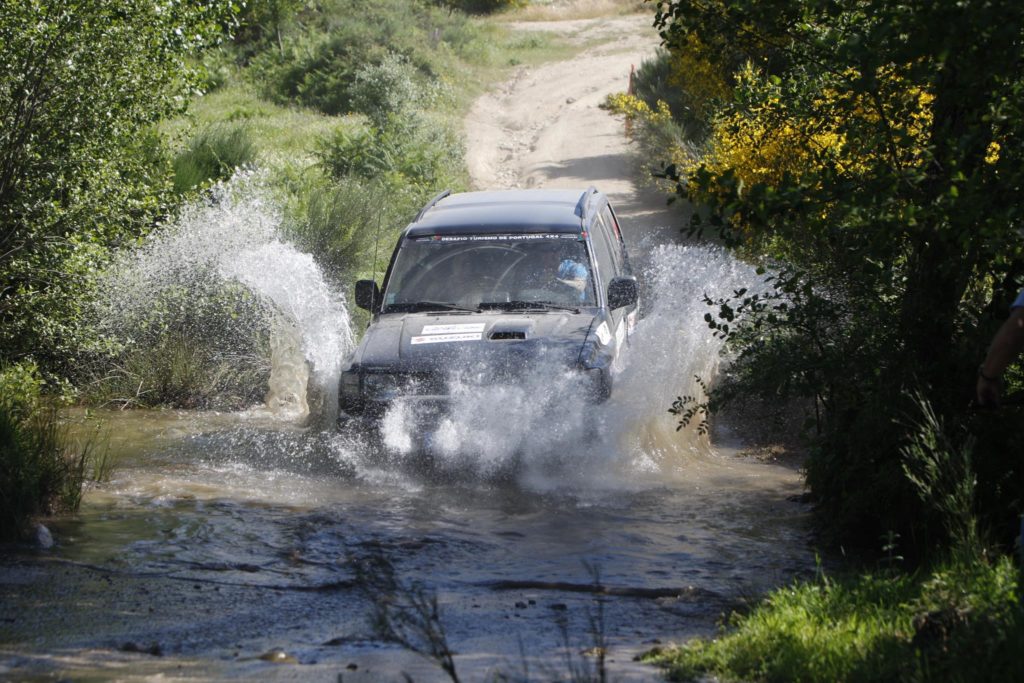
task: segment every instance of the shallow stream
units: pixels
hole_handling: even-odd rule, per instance
[[[596,669],[595,644],[604,643],[611,680],[657,679],[657,671],[632,661],[635,654],[660,643],[713,632],[720,618],[743,601],[813,568],[796,469],[751,457],[727,428],[717,425],[712,439],[677,427],[667,408],[677,394],[696,391],[693,376],[714,377],[719,343],[707,334],[699,293],[726,291],[749,275],[718,249],[678,246],[651,247],[642,258],[651,297],[612,401],[597,409],[551,410],[550,397],[501,387],[470,397],[448,422],[445,450],[425,455],[409,451],[400,414],[387,420],[383,442],[368,440],[357,428],[337,426],[327,407],[312,421],[295,416],[295,399],[240,413],[112,411],[101,415],[117,466],[110,481],[90,487],[77,517],[46,521],[57,544],[52,548],[8,547],[0,558],[0,676],[20,680],[151,680],[230,679],[356,681],[440,680],[446,677],[435,664],[381,639],[368,618],[375,600],[353,571],[366,558],[388,561],[404,586],[418,584],[438,601],[440,621],[462,680],[483,680],[500,675],[538,680],[571,679],[571,672]],[[270,232],[254,242],[239,241],[229,265],[203,262],[274,300],[300,333],[303,371],[322,404],[333,403],[334,357],[352,344],[341,299],[327,291],[311,260],[303,259]],[[228,210],[194,217],[197,224],[236,221]],[[288,271],[287,287],[270,270],[283,262]]]

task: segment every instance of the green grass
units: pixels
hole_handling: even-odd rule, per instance
[[[64,425],[60,422],[57,408],[41,399],[44,382],[32,364],[23,363],[0,367],[0,540],[13,540],[28,533],[28,522],[35,516],[76,511],[79,505],[85,473],[92,457],[92,443],[89,439],[80,444],[71,440]]]
[[[188,117],[180,118],[166,124],[165,130],[172,137],[186,138],[191,130],[206,128],[217,124],[244,123],[252,140],[259,150],[256,159],[260,165],[271,167],[294,162],[309,164],[314,162],[314,141],[328,134],[350,117],[330,117],[309,109],[273,104],[260,97],[251,85],[236,81],[194,101]]]
[[[174,183],[175,192],[184,193],[198,188],[208,183],[227,179],[239,168],[252,163],[256,156],[256,147],[246,123],[218,122],[201,129],[188,142],[185,148],[173,159]]]
[[[646,660],[664,667],[671,680],[693,680],[708,673],[726,681],[988,681],[1019,680],[1024,671],[1024,612],[1019,601],[1021,575],[1011,559],[1004,557],[990,563],[982,559],[948,564],[931,571],[911,575],[888,572],[871,573],[834,579],[826,577],[776,590],[751,612],[731,617],[729,626],[717,639],[697,639],[682,646],[649,653]]]
[[[515,31],[492,19],[451,15],[443,11],[419,12],[413,20],[427,23],[414,26],[402,17],[408,7],[397,1],[380,3],[372,10],[387,19],[376,29],[372,21],[362,28],[349,29],[374,56],[377,49],[365,34],[389,26],[398,33],[390,38],[379,36],[381,50],[409,47],[420,78],[414,110],[401,112],[394,122],[378,129],[363,113],[328,115],[294,101],[283,103],[272,101],[259,77],[281,67],[258,67],[273,60],[275,48],[251,61],[257,67],[220,66],[212,91],[192,101],[188,114],[163,124],[162,131],[177,149],[177,160],[187,174],[197,139],[212,132],[244,131],[254,151],[250,161],[263,170],[285,209],[289,232],[301,248],[309,248],[323,267],[344,284],[373,271],[366,246],[373,236],[355,233],[355,228],[376,230],[380,216],[382,251],[389,251],[395,232],[401,229],[425,200],[447,186],[458,191],[469,186],[461,148],[462,121],[475,98],[496,83],[509,77],[514,66],[537,64],[568,57],[581,48],[552,32]],[[309,36],[292,35],[296,45],[307,39],[314,46],[332,34],[323,25],[345,19],[324,14],[306,20]],[[197,172],[178,181],[179,187],[195,187],[218,174]],[[360,163],[378,152],[386,161],[375,175],[370,164]],[[368,139],[368,143],[349,150],[338,141]],[[225,52],[208,60],[221,66],[232,62]],[[329,224],[337,219],[336,235]],[[366,203],[371,199],[379,205],[375,208]],[[363,65],[351,65],[357,73]]]

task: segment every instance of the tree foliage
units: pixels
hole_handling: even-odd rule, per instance
[[[680,193],[710,208],[691,228],[697,233],[711,227],[742,251],[775,266],[768,293],[715,302],[719,310],[709,323],[729,338],[738,354],[733,377],[746,389],[810,396],[818,409],[820,435],[807,477],[824,513],[820,518],[839,541],[872,544],[887,530],[899,531],[908,543],[924,547],[937,538],[900,469],[900,448],[909,438],[902,418],[914,411],[911,397],[918,391],[947,423],[983,437],[989,423],[968,412],[975,370],[988,339],[1024,280],[1024,247],[1020,241],[1024,91],[1024,5],[1006,0],[980,2],[863,0],[674,0],[659,2],[656,22],[669,49],[686,54],[699,36],[702,57],[733,76],[733,94],[714,113],[706,152],[695,161],[667,169]],[[1006,461],[998,485],[1019,477],[1024,464]],[[1021,503],[1010,498],[1002,516]]]
[[[0,347],[6,359],[35,354],[46,368],[73,361],[83,342],[77,325],[83,295],[109,247],[135,238],[165,211],[164,193],[169,179],[167,164],[151,126],[167,115],[181,110],[197,75],[186,56],[215,38],[231,19],[235,8],[228,2],[189,2],[130,0],[17,0],[0,5]]]

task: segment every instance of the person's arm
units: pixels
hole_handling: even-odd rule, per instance
[[[1024,307],[1016,307],[994,336],[985,359],[979,368],[976,390],[978,403],[984,406],[999,405],[1002,376],[1006,369],[1024,349]]]

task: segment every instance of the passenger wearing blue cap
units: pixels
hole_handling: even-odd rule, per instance
[[[588,272],[587,267],[576,261],[567,258],[560,261],[557,272],[556,278],[558,282],[574,289],[578,294],[578,300],[581,302],[585,301],[587,292]]]

